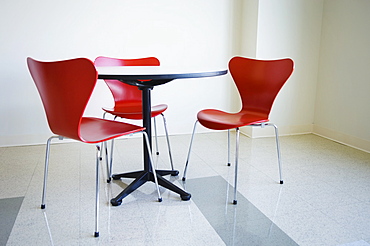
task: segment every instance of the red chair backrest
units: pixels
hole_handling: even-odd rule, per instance
[[[238,89],[242,102],[242,110],[245,110],[259,113],[265,115],[267,119],[268,117],[274,101],[279,91],[293,72],[294,65],[293,60],[289,59],[271,60],[259,60],[241,57],[233,57],[229,63],[229,70]]]
[[[140,90],[135,86],[129,85],[116,80],[105,80],[106,83],[111,91],[113,95],[116,106],[120,104],[128,103],[133,102],[141,102],[142,96]],[[135,59],[120,59],[116,58],[104,57],[100,56],[95,59],[94,64],[97,66],[159,66],[160,64],[159,60],[154,57],[141,58]]]
[[[74,139],[81,140],[79,134],[79,128],[82,116],[96,83],[98,75],[92,61],[84,58],[80,58],[68,60],[51,62],[45,62],[37,61],[31,58],[27,58],[27,62],[29,70],[39,92],[45,111],[50,129],[55,134]]]

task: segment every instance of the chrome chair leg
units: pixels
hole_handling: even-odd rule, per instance
[[[113,156],[114,144],[114,140],[116,139],[112,139],[111,142],[111,148],[110,152],[109,165],[108,164],[108,149],[107,151],[108,145],[106,140],[105,144],[105,151],[106,155],[107,175],[107,182],[110,183],[112,175]],[[100,158],[98,159],[102,160],[102,151],[100,151]],[[106,111],[103,115],[103,119],[104,119],[107,112]],[[116,120],[117,116],[116,117],[115,115],[114,120]]]
[[[156,121],[156,117],[153,117],[154,129],[155,138],[156,146],[156,155],[159,155],[158,145],[158,141],[157,128]]]
[[[100,160],[102,160],[102,151],[100,151],[99,161]],[[103,114],[103,118],[104,120],[107,113],[108,112],[106,112],[104,112]],[[101,149],[103,149],[102,147]]]
[[[278,128],[275,124],[271,123],[267,123],[266,125],[271,126],[273,126],[275,130],[275,135],[277,150],[278,162],[279,170],[280,184],[283,184],[282,172],[281,157],[280,147],[279,140]]]
[[[107,183],[110,183],[112,178],[112,172],[113,158],[114,140],[113,138],[111,141],[110,157],[109,159],[108,150],[108,143],[106,140],[104,143],[104,148],[106,159],[107,177]],[[102,155],[101,153],[100,156]],[[103,151],[103,148],[102,149]]]
[[[152,151],[149,143],[149,139],[147,134],[144,130],[142,133],[143,133],[145,139],[146,145],[148,150],[150,150],[149,157],[153,173],[155,183],[158,195],[158,201],[161,202],[162,202],[162,198],[160,193],[159,188],[157,177],[156,171],[154,165],[154,163],[152,155]]]
[[[57,138],[60,140],[63,140],[63,137],[61,136],[52,136],[47,140],[46,151],[45,161],[44,174],[43,190],[42,197],[41,209],[45,209],[46,207],[46,203],[45,205],[46,199],[46,191],[47,187],[48,169],[50,152],[50,146],[52,139]]]
[[[234,197],[233,204],[237,204],[237,186],[238,166],[239,148],[239,142],[240,132],[239,128],[236,128],[236,144],[235,161],[235,171],[234,176],[235,174],[234,183]]]
[[[99,160],[101,160],[101,156],[102,156],[101,152],[105,151],[105,158],[107,174],[107,182],[109,183],[111,180],[111,173],[108,160],[108,148],[107,144],[108,145],[107,141],[103,142],[101,142],[99,158]]]
[[[166,137],[168,150],[169,154],[170,162],[172,170],[174,170],[172,155],[170,144],[170,142],[168,132],[166,121],[166,120],[163,113],[161,115],[163,120],[164,126]]]
[[[101,150],[101,149],[98,143],[96,146],[96,188],[95,207],[95,230],[94,237],[99,237],[99,162],[100,164],[99,158]]]
[[[227,166],[231,166],[230,157],[230,129],[228,129],[228,161]]]
[[[114,146],[115,139],[112,139],[111,142],[111,149],[110,156],[109,171],[109,182],[111,181],[112,175],[113,158],[113,154]]]
[[[196,128],[198,121],[197,119],[194,125],[191,139],[188,153],[186,162],[183,175],[182,181],[185,181],[186,179],[186,175],[189,162],[190,158],[190,155],[192,147],[194,136]]]

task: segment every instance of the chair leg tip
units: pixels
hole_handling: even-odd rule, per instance
[[[227,163],[227,166],[231,166],[231,163]]]
[[[162,202],[162,197],[160,197],[159,199],[158,197],[158,202]]]
[[[236,205],[237,204],[237,200],[233,200],[232,204]]]
[[[111,205],[114,206],[118,206],[122,204],[122,200],[119,200],[111,199]]]
[[[191,196],[191,194],[184,194],[186,195],[182,195],[180,196],[182,201],[186,201],[190,200]]]
[[[283,180],[280,180],[280,184],[283,184],[284,183]]]
[[[185,181],[187,179],[184,177],[183,176],[182,181]]]
[[[46,208],[45,204],[42,204],[41,207],[41,209],[45,209]]]
[[[179,171],[175,170],[171,170],[173,171],[171,174],[171,176],[178,176],[179,175]]]
[[[99,237],[99,232],[95,232],[94,235],[94,237]]]

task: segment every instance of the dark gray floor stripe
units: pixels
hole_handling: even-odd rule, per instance
[[[231,204],[233,192],[233,188],[229,186],[230,193],[230,198],[226,202],[226,197],[228,186],[226,180],[219,176],[193,179],[186,180],[185,189],[192,194],[192,199],[225,243],[227,245],[270,246],[268,245],[279,246],[284,246],[297,245],[294,241],[244,197],[238,192],[238,205]]]
[[[0,244],[1,246],[6,245],[8,239],[11,232],[17,216],[20,208],[23,201],[24,197],[15,197],[17,198],[12,198],[0,199]]]

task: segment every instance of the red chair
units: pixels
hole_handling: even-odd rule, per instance
[[[37,61],[31,58],[27,58],[27,62],[29,70],[39,92],[45,111],[50,129],[54,134],[59,135],[50,137],[47,142],[45,163],[43,191],[41,209],[45,208],[46,189],[49,159],[50,147],[52,139],[57,138],[61,139],[68,138],[87,143],[95,143],[97,148],[96,157],[96,190],[95,213],[95,237],[99,236],[98,226],[99,204],[99,154],[100,150],[99,143],[118,137],[129,134],[141,132],[145,136],[147,147],[149,148],[148,136],[146,135],[145,128],[135,125],[102,119],[89,117],[83,117],[84,110],[95,86],[97,79],[97,73],[93,64],[90,60],[83,58],[62,61],[48,62],[43,62]],[[153,181],[156,183],[159,201],[161,201],[156,175],[154,174]],[[156,169],[152,166],[154,173]],[[151,165],[153,163],[151,158]]]
[[[187,169],[190,157],[191,148],[193,140],[197,122],[207,128],[215,130],[225,130],[236,129],[236,142],[235,165],[234,204],[236,204],[238,159],[239,147],[239,128],[243,126],[261,126],[259,127],[272,126],[275,128],[275,133],[277,148],[278,160],[280,179],[280,183],[283,184],[281,169],[281,164],[280,151],[277,126],[269,122],[269,115],[274,101],[278,93],[292,73],[294,65],[292,59],[268,60],[259,60],[240,57],[233,57],[229,63],[229,70],[236,85],[242,101],[242,109],[236,113],[230,113],[214,109],[209,109],[201,110],[197,115],[197,120],[194,127],[188,154],[184,171],[183,181],[185,181]],[[228,138],[228,153],[230,153],[230,138]]]
[[[117,80],[105,80],[114,98],[114,108],[102,108],[105,112],[102,118],[105,118],[105,114],[109,113],[116,117],[134,120],[142,120],[142,95],[140,90],[135,86],[126,84]],[[94,62],[95,66],[159,66],[160,64],[159,59],[152,57],[133,59],[120,59],[100,56],[96,58]],[[157,130],[155,116],[162,115],[167,143],[172,170],[174,170],[168,132],[166,124],[166,120],[163,113],[168,107],[166,104],[160,104],[151,107],[151,115],[154,121],[154,125],[157,155],[159,154],[158,149]],[[111,180],[113,156],[113,149],[114,141],[112,141],[111,150],[110,167],[107,167],[109,174],[108,183]]]

